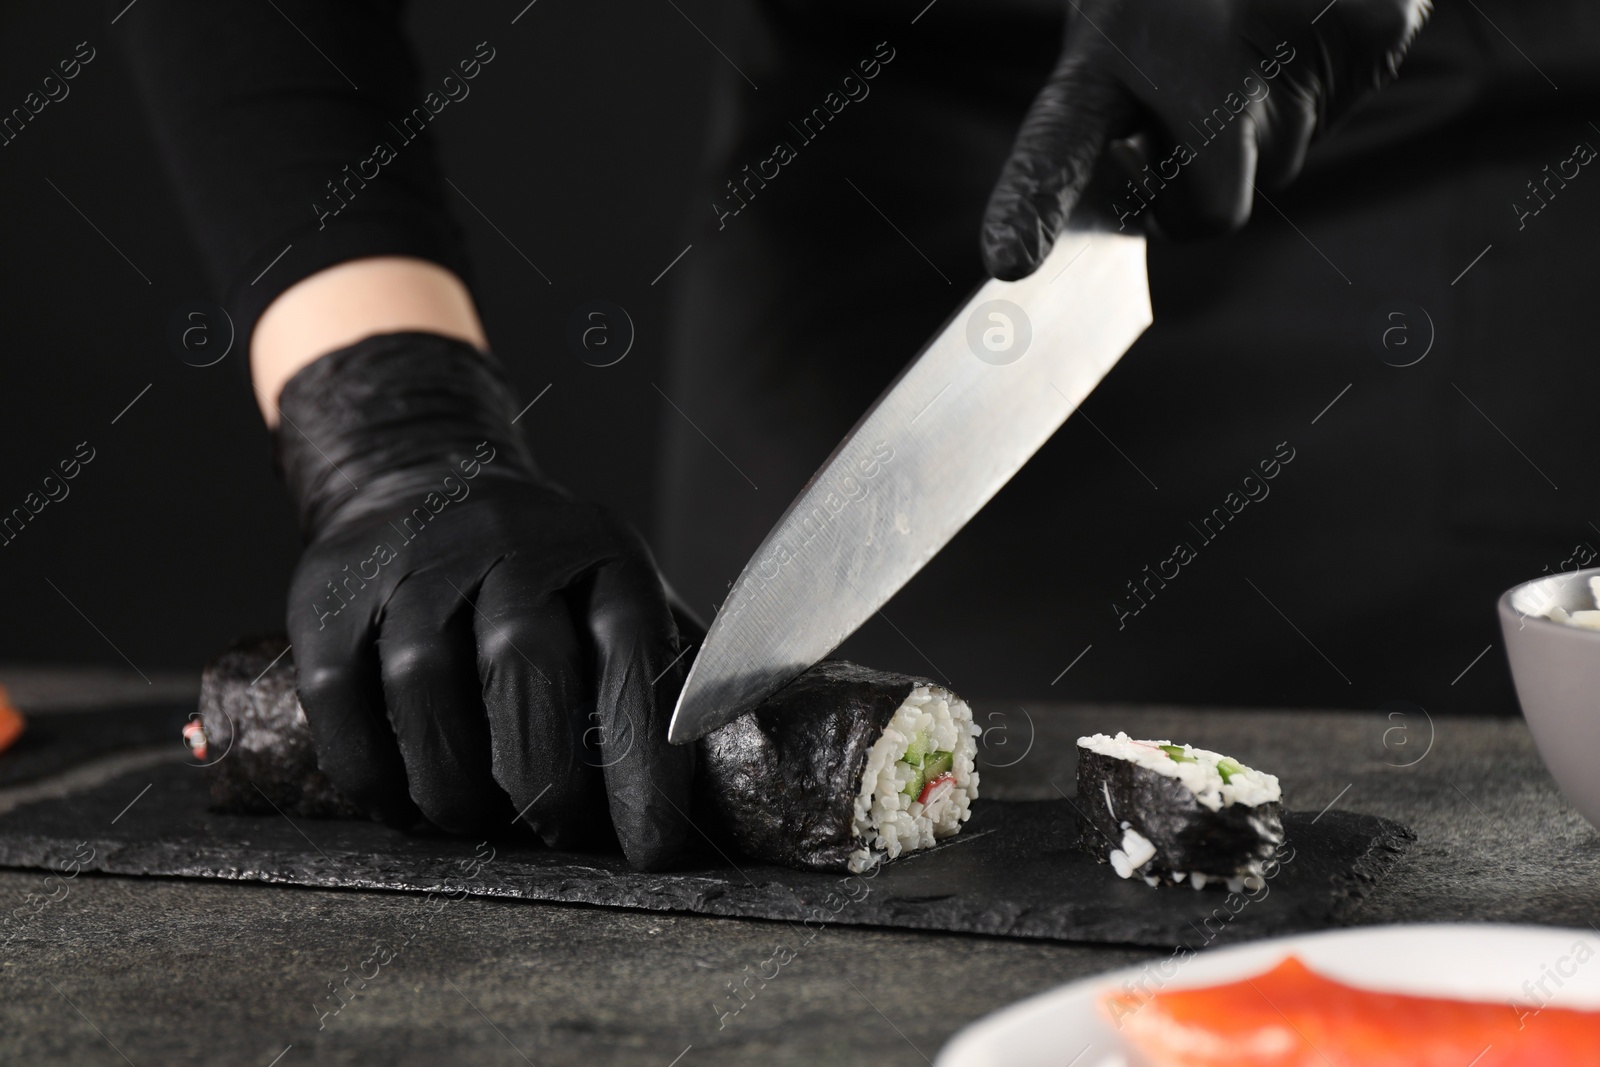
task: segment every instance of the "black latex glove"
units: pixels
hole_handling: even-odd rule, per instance
[[[519,814],[553,847],[586,848],[610,841],[609,822],[633,866],[654,870],[670,863],[685,843],[694,748],[667,744],[667,723],[682,680],[676,632],[650,552],[628,525],[596,506],[577,501],[539,475],[512,422],[518,408],[495,362],[469,345],[427,333],[379,335],[319,359],[296,374],[281,391],[277,452],[308,542],[291,583],[287,625],[321,769],[346,796],[380,820],[405,827],[422,815],[445,830],[476,835],[508,829]]]
[[[1102,168],[1090,205],[1119,228],[1147,229],[1152,213],[1160,231],[1172,237],[1205,236],[1241,227],[1250,216],[1254,186],[1279,187],[1297,175],[1312,137],[1332,123],[1359,97],[1391,78],[1428,11],[1425,0],[1071,0],[1063,55],[1026,117],[986,211],[980,242],[986,265],[995,277],[1014,281],[1036,269],[1099,166],[1108,141],[1130,138],[1117,151],[1119,168]]]

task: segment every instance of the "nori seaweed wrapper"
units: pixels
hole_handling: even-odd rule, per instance
[[[917,677],[877,671],[844,661],[826,661],[811,668],[755,709],[700,740],[698,810],[709,812],[740,853],[763,861],[822,870],[846,870],[850,854],[864,845],[852,835],[853,809],[871,749],[908,695],[918,686],[937,684]]]
[[[1173,872],[1197,872],[1223,879],[1260,873],[1263,863],[1274,855],[1283,838],[1280,801],[1257,805],[1229,804],[1214,812],[1200,803],[1193,792],[1180,781],[1116,757],[1078,747],[1077,793],[1080,816],[1086,820],[1080,827],[1078,846],[1105,864],[1112,849],[1121,848],[1124,821],[1156,847],[1156,856],[1134,873],[1171,882]],[[1107,793],[1116,812],[1107,811]]]
[[[845,661],[825,661],[807,671],[757,708],[700,740],[694,813],[707,829],[746,858],[789,866],[843,871],[862,842],[852,837],[853,808],[870,750],[913,688],[937,684],[918,677],[876,671]],[[318,769],[309,726],[295,691],[297,673],[282,637],[240,642],[205,667],[199,701],[208,749],[205,772],[213,810],[239,814],[273,814],[336,818],[363,818]]]
[[[283,636],[239,642],[212,661],[203,671],[199,706],[206,742],[203,776],[209,788],[212,810],[240,814],[281,814],[345,819],[364,817],[319,770],[309,725],[296,694],[296,673]]]

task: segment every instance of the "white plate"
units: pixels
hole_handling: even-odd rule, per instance
[[[1526,1009],[1552,1005],[1593,1010],[1600,1009],[1600,930],[1481,924],[1420,924],[1355,928],[1279,938],[1196,954],[1157,957],[1148,963],[1071,983],[995,1012],[960,1031],[942,1049],[934,1067],[1120,1067],[1124,1062],[1114,1028],[1102,1018],[1094,1003],[1101,993],[1138,981],[1148,991],[1209,985],[1256,975],[1293,953],[1315,971],[1354,985],[1384,991],[1513,1003]]]

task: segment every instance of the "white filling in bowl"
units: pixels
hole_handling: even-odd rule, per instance
[[[1544,613],[1544,617],[1568,625],[1600,631],[1600,610],[1575,610],[1570,613],[1559,605],[1553,605]],[[1589,577],[1588,583],[1597,608],[1600,609],[1600,577]]]

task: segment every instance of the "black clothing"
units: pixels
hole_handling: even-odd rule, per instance
[[[294,283],[342,261],[376,255],[405,255],[432,260],[468,279],[460,232],[447,210],[428,124],[462,89],[443,86],[425,95],[400,24],[401,0],[282,0],[275,4],[220,4],[189,0],[165,0],[131,10],[120,20],[134,77],[211,277],[232,317],[240,350],[247,352],[256,320],[275,298]]]
[[[1501,656],[1473,657],[1497,640],[1492,599],[1506,586],[1574,558],[1574,545],[1600,544],[1585,430],[1599,385],[1583,320],[1600,199],[1581,176],[1555,177],[1581,140],[1600,146],[1600,10],[1587,3],[1486,1],[1436,10],[1393,85],[1364,101],[1312,149],[1304,176],[1230,239],[1150,248],[1155,325],[1066,426],[943,554],[846,647],[856,660],[937,674],[968,692],[1114,700],[1360,706],[1410,699],[1438,712],[1514,709]],[[783,508],[872,399],[981,276],[977,225],[1020,118],[1058,54],[1062,20],[1054,0],[845,3],[841,0],[733,4],[713,35],[760,91],[720,63],[699,235],[673,277],[681,298],[668,391],[761,488],[756,493],[690,425],[666,419],[659,553],[665,573],[695,609],[708,614]],[[223,13],[195,0],[146,0],[126,16],[140,79],[199,237],[243,330],[286,285],[342,258],[396,251],[464,270],[425,135],[401,145],[384,126],[423,99],[390,3],[278,2],[329,54],[326,63],[272,10]],[[331,218],[312,207],[385,138],[398,153]],[[1410,367],[1391,330],[1395,311],[1426,357]]]

